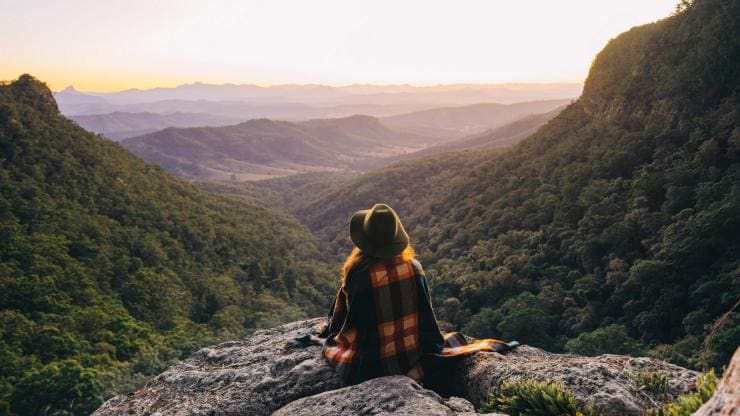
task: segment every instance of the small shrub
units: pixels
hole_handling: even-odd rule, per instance
[[[576,337],[568,341],[565,346],[565,351],[581,355],[592,356],[609,353],[614,354],[626,354],[636,356],[644,354],[644,348],[640,342],[634,338],[630,337],[625,326],[616,324],[613,324],[605,327],[598,328],[591,332],[583,332]]]
[[[697,379],[697,392],[687,394],[678,397],[677,401],[672,403],[668,403],[659,408],[649,409],[646,416],[689,416],[699,409],[699,407],[711,398],[716,389],[717,379],[713,370],[704,374],[700,374]]]
[[[655,397],[661,398],[666,396],[668,384],[666,375],[658,372],[650,371],[643,371],[633,376],[633,381],[638,390],[646,392]]]
[[[488,401],[484,403],[480,410],[484,412],[502,412],[512,416],[597,416],[601,414],[591,407],[583,411],[577,407],[573,393],[562,384],[554,382],[529,380],[519,380],[521,381],[506,382],[501,384],[490,393]]]

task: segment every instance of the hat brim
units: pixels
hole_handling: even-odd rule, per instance
[[[379,244],[369,239],[364,231],[364,220],[366,215],[369,210],[362,210],[357,212],[350,218],[350,238],[355,245],[364,253],[373,257],[382,258],[389,258],[400,254],[408,246],[409,242],[408,235],[399,221],[399,231],[393,242],[389,244]]]

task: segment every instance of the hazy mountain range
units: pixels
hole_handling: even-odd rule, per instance
[[[172,173],[191,179],[250,180],[290,175],[304,172],[334,170],[362,171],[399,160],[472,147],[486,147],[487,141],[509,144],[523,138],[546,121],[548,117],[529,120],[498,133],[494,133],[492,138],[474,136],[475,143],[454,143],[467,131],[478,131],[486,127],[500,127],[510,120],[530,116],[532,112],[552,109],[563,104],[563,100],[515,103],[510,105],[492,104],[445,108],[380,120],[374,117],[357,115],[345,118],[319,119],[296,123],[266,119],[255,119],[237,125],[217,127],[170,128],[121,141],[123,146],[150,162],[159,164]]]
[[[165,101],[232,101],[258,103],[287,103],[320,104],[326,106],[368,104],[381,105],[422,103],[433,106],[448,105],[463,105],[484,102],[511,103],[525,101],[554,99],[577,97],[582,89],[582,83],[520,83],[498,84],[455,84],[431,86],[393,85],[358,85],[340,86],[287,84],[264,87],[256,85],[214,84],[192,83],[169,88],[131,89],[115,92],[81,92],[71,86],[54,94],[62,112],[74,105],[87,104],[132,105]]]
[[[154,131],[168,127],[181,127],[231,124],[257,118],[296,121],[324,118],[340,118],[358,114],[384,117],[443,107],[456,107],[482,103],[512,104],[516,102],[571,99],[577,97],[583,86],[578,83],[523,84],[465,84],[432,86],[386,85],[354,85],[339,87],[320,85],[280,85],[265,87],[254,85],[219,85],[196,83],[169,88],[137,89],[102,93],[80,92],[71,86],[54,94],[62,113],[78,122],[82,126],[114,140]],[[192,114],[188,121],[181,113]]]
[[[165,114],[146,112],[141,113],[113,112],[114,113],[68,116],[82,127],[90,131],[101,134],[112,140],[119,140],[149,133],[169,127],[220,126],[240,123],[241,120],[235,117],[221,116],[204,113],[190,113],[180,112]]]

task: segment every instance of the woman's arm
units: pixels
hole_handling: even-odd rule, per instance
[[[341,285],[329,310],[327,323],[321,330],[318,336],[321,338],[326,338],[332,333],[338,332],[341,328],[346,317],[346,304],[343,287]]]

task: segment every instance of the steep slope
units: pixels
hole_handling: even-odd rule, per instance
[[[450,327],[463,328],[473,334],[517,339],[549,349],[587,353],[648,353],[688,367],[723,366],[740,340],[740,313],[729,312],[740,298],[740,126],[740,22],[740,3],[736,0],[700,0],[683,4],[684,10],[662,21],[632,29],[610,42],[594,61],[582,96],[536,133],[509,151],[458,163],[465,180],[429,183],[424,179],[435,177],[437,163],[412,162],[402,165],[415,176],[390,175],[398,166],[359,177],[299,208],[296,213],[321,237],[330,239],[344,228],[352,209],[380,200],[398,207],[416,245],[434,275],[433,290],[438,316]],[[345,218],[324,215],[322,207],[341,207]]]
[[[377,119],[367,116],[353,116],[349,118],[317,120],[295,123],[264,119],[254,120],[232,126],[179,129],[171,128],[147,135],[124,140],[122,145],[150,162],[159,164],[172,173],[191,178],[212,179],[229,179],[233,175],[241,179],[281,176],[309,171],[345,169],[355,169],[358,161],[389,156],[422,147],[428,139],[416,135],[394,131],[381,124]]]
[[[382,118],[383,123],[389,126],[399,128],[404,127],[429,128],[453,132],[459,136],[480,133],[486,130],[497,128],[527,115],[552,111],[569,103],[571,99],[561,99],[559,100],[549,100],[525,102],[510,104],[484,103],[458,107],[448,107],[426,110]]]
[[[263,208],[209,195],[133,156],[118,145],[85,131],[61,116],[48,88],[25,74],[17,80],[0,86],[0,341],[0,414],[87,414],[113,393],[127,390],[208,342],[241,336],[251,330],[308,315],[323,313],[334,286],[323,267],[314,261],[318,253],[311,235],[296,221]]]
[[[114,113],[68,116],[85,129],[102,135],[112,140],[117,141],[127,138],[147,134],[170,127],[220,126],[233,124],[243,121],[236,118],[219,116],[202,113],[185,113],[179,112],[167,114],[120,112],[112,112]]]

